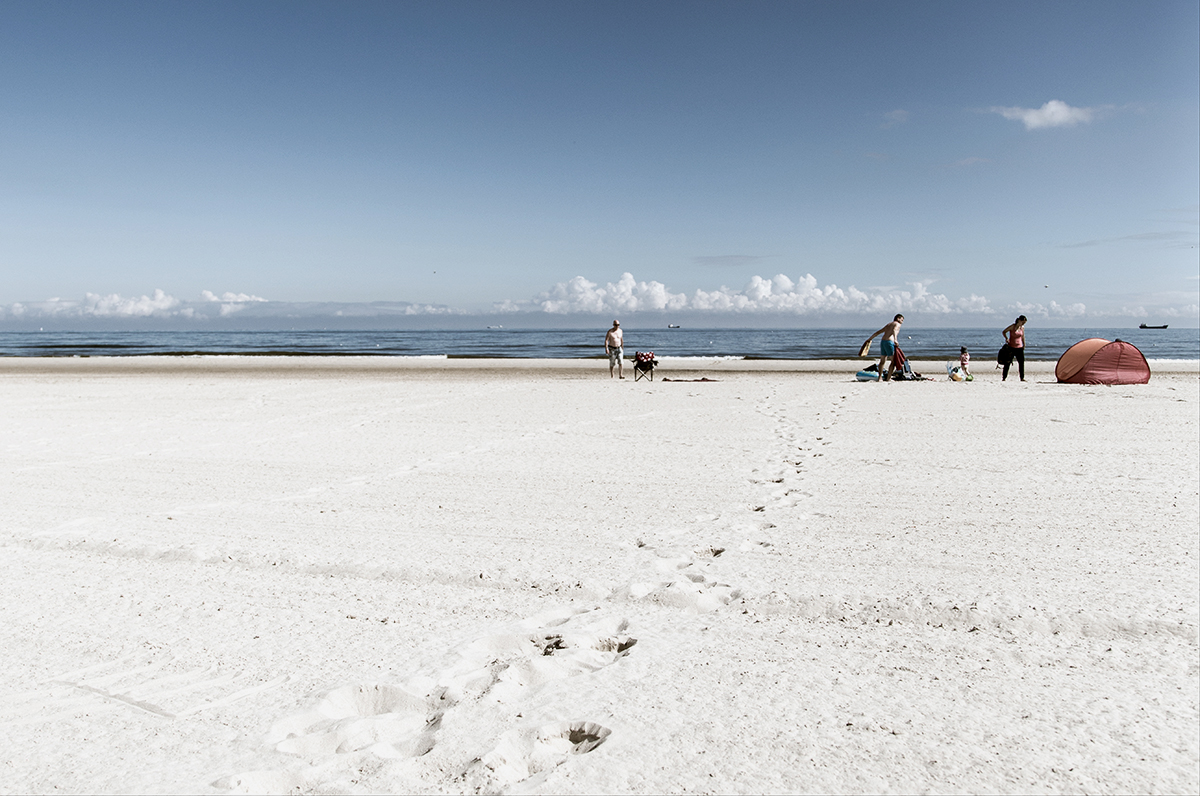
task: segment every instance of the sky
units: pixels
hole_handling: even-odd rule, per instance
[[[928,326],[1004,326],[1019,312],[1039,323],[1066,326],[1200,323],[1200,5],[1194,2],[498,2],[39,2],[0,3],[0,328],[163,325],[181,328],[322,325],[334,317],[370,325],[559,325],[622,317],[626,326],[679,320],[712,326],[877,326],[896,312]]]

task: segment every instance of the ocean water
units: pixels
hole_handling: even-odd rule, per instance
[[[283,355],[369,355],[471,358],[602,358],[605,329],[579,330],[491,329],[443,331],[278,331],[0,332],[0,356]],[[635,351],[653,351],[660,357],[716,357],[797,360],[855,358],[859,345],[875,329],[625,329],[627,357]],[[1043,329],[1027,326],[1027,359],[1055,361],[1073,343],[1091,337],[1126,340],[1138,346],[1148,359],[1200,360],[1200,329],[1139,330],[1135,328]],[[902,350],[912,358],[930,360],[957,359],[960,346],[967,346],[975,359],[994,359],[1004,340],[997,329],[936,329],[904,328],[900,340]],[[872,355],[878,355],[878,341],[872,345]]]

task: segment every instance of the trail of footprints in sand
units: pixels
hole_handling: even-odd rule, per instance
[[[436,748],[444,720],[453,713],[465,724],[474,716],[494,715],[497,709],[520,716],[519,709],[538,688],[553,681],[594,672],[617,662],[632,650],[637,640],[627,634],[627,621],[599,616],[591,609],[565,609],[525,620],[508,631],[480,638],[461,649],[456,661],[446,668],[396,684],[360,684],[343,686],[327,694],[313,709],[276,722],[266,741],[278,751],[305,759],[311,765],[304,773],[293,769],[247,772],[212,783],[216,787],[247,793],[287,792],[320,788],[324,770],[336,767],[340,756],[365,754],[386,760],[400,761],[424,756]],[[461,764],[458,786],[476,792],[495,792],[557,767],[571,755],[588,753],[602,744],[611,730],[588,720],[515,727],[502,735],[489,753]]]
[[[792,509],[814,495],[804,489],[804,479],[811,460],[825,455],[824,448],[831,444],[827,433],[837,425],[846,394],[818,410],[803,424],[792,418],[790,409],[780,405],[777,394],[772,392],[756,409],[774,421],[774,439],[765,456],[765,471],[756,469],[749,481],[769,488],[768,498],[751,508],[756,517],[739,549],[743,552],[763,552],[773,546],[764,533],[776,527],[772,519],[777,510]],[[610,598],[653,602],[669,606],[702,612],[711,611],[743,598],[747,590],[721,581],[716,561],[726,550],[717,544],[689,548],[667,546],[657,549],[638,539],[634,545],[650,554],[649,575],[637,578],[613,592]],[[814,426],[810,439],[801,439],[803,425]]]
[[[789,409],[781,405],[773,392],[756,409],[774,421],[774,439],[765,454],[766,472],[756,469],[750,479],[751,483],[767,486],[769,493],[766,499],[750,508],[756,519],[748,528],[742,523],[742,529],[749,531],[739,548],[741,552],[767,552],[774,546],[765,533],[776,527],[777,511],[795,508],[813,495],[804,489],[804,478],[812,458],[825,456],[824,448],[832,443],[827,434],[838,423],[840,411],[847,396],[842,396],[807,419],[807,425],[816,424],[810,439],[801,439],[803,425],[791,417]],[[638,578],[613,593],[613,599],[643,600],[699,612],[712,611],[755,593],[756,587],[747,590],[721,581],[717,561],[726,549],[715,544],[689,548],[666,546],[657,550],[639,540],[634,544],[653,556],[649,567],[654,575]]]
[[[525,620],[509,632],[486,636],[466,646],[450,667],[397,685],[373,684],[346,685],[327,694],[314,709],[283,719],[272,728],[267,740],[276,750],[308,760],[310,768],[246,772],[212,784],[236,792],[282,792],[319,789],[326,776],[322,769],[349,755],[369,755],[385,760],[409,760],[427,755],[438,746],[443,723],[453,712],[468,716],[486,703],[519,707],[539,687],[552,681],[598,671],[628,655],[636,643],[625,620],[606,619],[589,610],[568,609]],[[726,550],[718,545],[652,545],[638,539],[629,545],[634,549],[634,578],[609,594],[609,600],[647,602],[698,613],[716,610],[742,597],[741,589],[720,580],[717,563]],[[516,726],[501,735],[490,752],[460,765],[457,786],[473,792],[498,792],[554,769],[574,754],[586,754],[603,744],[611,730],[595,722],[575,721]],[[771,491],[771,502],[757,508],[793,506],[804,496],[797,488],[809,455],[820,456],[821,438],[806,447],[796,439],[796,424],[769,401],[759,410],[777,418],[777,440],[767,459],[786,463],[777,476],[754,481],[783,485]],[[836,422],[840,401],[823,421],[826,430]],[[768,547],[770,542],[748,540],[742,549]]]
[[[805,488],[805,476],[814,459],[823,458],[826,453],[825,448],[833,443],[828,434],[834,429],[840,418],[840,411],[847,398],[844,394],[827,406],[819,408],[806,420],[813,427],[809,438],[805,439],[801,431],[802,424],[794,419],[787,408],[779,405],[776,394],[772,393],[758,408],[760,412],[775,421],[775,439],[766,459],[771,462],[779,462],[751,478],[752,483],[774,485],[770,490],[767,499],[754,508],[756,512],[768,513],[776,509],[788,509],[798,506],[814,495]],[[768,522],[763,527],[770,528],[775,526]]]
[[[642,570],[648,570],[612,593],[609,599],[650,602],[667,606],[700,612],[713,611],[741,597],[741,589],[721,581],[713,562],[725,553],[725,548],[713,545],[689,549],[677,547],[656,548],[638,540],[633,545],[650,556]]]
[[[747,588],[747,602],[753,611],[786,611],[799,617],[868,624],[921,623],[929,627],[975,632],[983,630],[1058,634],[1067,632],[1094,635],[1105,633],[1144,635],[1150,633],[1177,636],[1194,643],[1197,633],[1195,624],[1160,618],[1158,605],[1148,604],[1135,615],[1117,616],[1100,611],[1059,611],[1050,606],[1029,604],[1011,595],[987,593],[956,596],[941,594],[848,594],[793,598],[775,593]],[[798,402],[780,402],[777,392],[769,394],[756,409],[775,422],[774,441],[766,453],[767,465],[749,480],[769,491],[766,498],[752,509],[761,518],[759,527],[765,536],[780,524],[785,531],[804,519],[805,504],[818,491],[822,476],[817,461],[830,452],[844,405],[862,389],[849,386],[847,393],[825,404],[807,407]],[[772,548],[770,540],[749,539],[741,546],[743,551]]]
[[[178,659],[149,655],[125,657],[54,677],[45,683],[45,687],[9,697],[0,706],[0,726],[26,725],[65,719],[84,713],[94,714],[103,710],[133,710],[171,720],[184,718],[200,712],[221,707],[286,683],[286,675],[264,682],[250,682],[242,674],[220,673],[216,667],[177,670]]]
[[[319,789],[330,774],[322,770],[348,755],[368,755],[385,760],[403,761],[427,755],[437,747],[445,719],[453,713],[459,719],[494,714],[497,704],[520,716],[519,710],[540,687],[550,682],[598,671],[629,655],[636,643],[625,620],[609,617],[594,609],[567,608],[532,617],[501,633],[485,636],[461,648],[455,662],[441,670],[396,684],[361,684],[344,686],[326,694],[314,708],[275,723],[266,740],[277,751],[304,759],[311,765],[307,770],[286,769],[248,772],[216,781],[212,785],[239,793],[275,793]],[[490,752],[461,765],[457,786],[472,792],[498,792],[558,767],[572,755],[589,753],[603,743],[611,731],[598,723],[583,720],[517,726],[504,733]],[[712,611],[740,597],[739,590],[718,580],[710,565],[726,551],[718,546],[656,548],[638,541],[632,545],[641,558],[640,576],[612,592],[609,601],[645,601],[685,610]]]

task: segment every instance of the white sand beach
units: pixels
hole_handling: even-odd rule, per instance
[[[1029,382],[1004,382],[982,361],[977,382],[856,383],[853,363],[696,362],[664,365],[657,375],[710,382],[609,380],[606,362],[192,357],[0,360],[0,533],[4,622],[0,626],[0,792],[7,793],[784,793],[797,792],[1194,793],[1200,790],[1200,564],[1200,381],[1195,363],[1156,363],[1149,385],[1114,387],[1055,384],[1052,363],[1030,363]]]

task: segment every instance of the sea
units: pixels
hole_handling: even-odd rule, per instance
[[[281,356],[379,356],[461,358],[602,358],[605,329],[569,330],[492,328],[470,330],[336,331],[40,331],[0,332],[0,357],[173,356],[222,355]],[[669,357],[791,360],[854,359],[861,343],[874,329],[625,328],[625,352],[652,351],[660,358]],[[1026,359],[1054,361],[1074,343],[1089,338],[1121,339],[1136,345],[1148,359],[1200,360],[1200,329],[1077,328],[1027,328]],[[978,359],[994,359],[1004,340],[997,329],[963,328],[905,328],[900,339],[901,350],[915,360],[957,359],[963,345]],[[878,355],[878,342],[874,342],[871,354]]]

